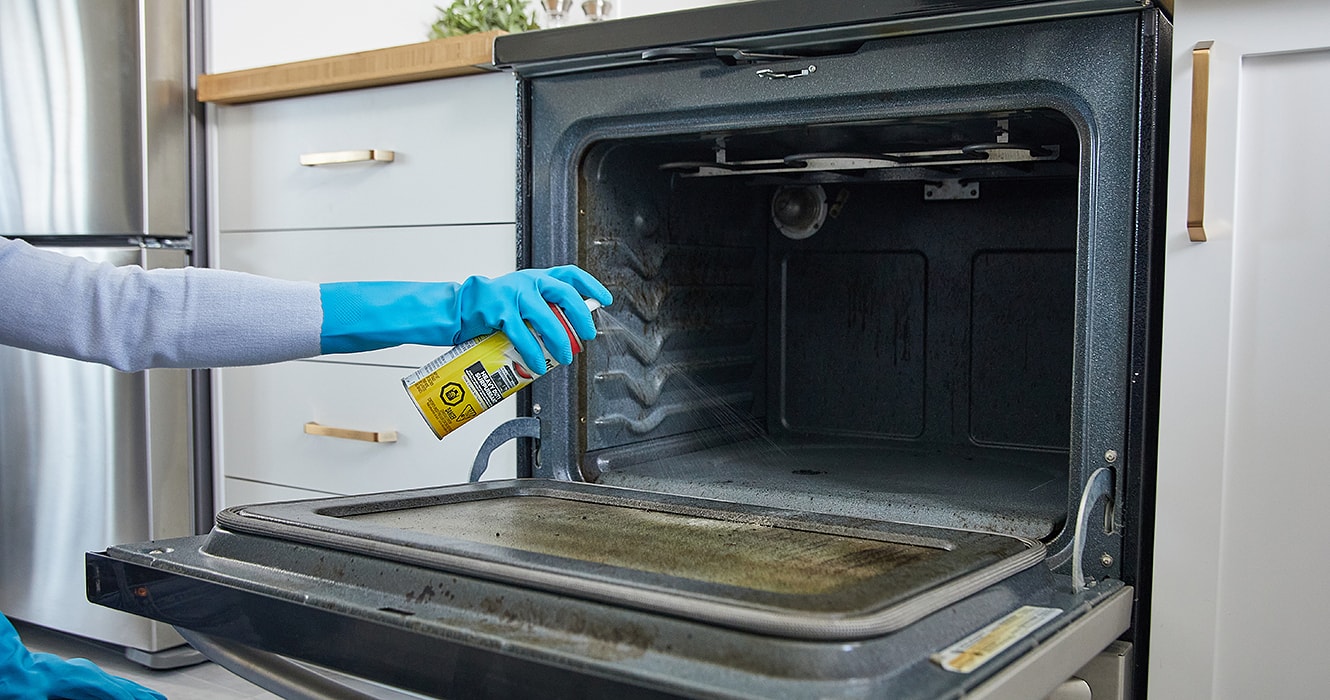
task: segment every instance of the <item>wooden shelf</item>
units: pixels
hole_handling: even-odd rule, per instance
[[[234,104],[480,73],[491,71],[493,39],[505,32],[492,31],[401,46],[232,72],[198,75],[197,98],[201,103]]]

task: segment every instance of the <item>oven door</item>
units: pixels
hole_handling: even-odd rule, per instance
[[[1042,544],[1015,537],[763,508],[561,481],[523,479],[374,495],[232,508],[219,516],[219,526],[208,536],[121,546],[88,556],[89,598],[99,604],[175,625],[207,652],[234,642],[407,690],[446,697],[857,697],[936,698],[1054,687],[1128,628],[1133,589],[1111,579],[1076,591],[1044,566]],[[1030,650],[1057,648],[1051,659]]]

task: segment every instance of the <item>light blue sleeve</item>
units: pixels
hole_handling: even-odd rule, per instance
[[[315,283],[284,281],[231,271],[197,268],[145,270],[137,266],[121,267],[96,263],[35,248],[24,242],[0,237],[0,344],[106,364],[127,372],[154,367],[212,367],[262,364],[319,355],[322,318],[319,288]]]

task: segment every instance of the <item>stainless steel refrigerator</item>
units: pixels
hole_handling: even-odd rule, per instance
[[[0,234],[65,253],[117,265],[178,268],[191,262],[191,104],[188,91],[190,36],[187,0],[0,0]],[[181,638],[169,627],[87,603],[83,554],[120,542],[185,535],[193,531],[190,373],[181,369],[125,373],[103,366],[0,346],[0,611],[14,619],[126,647],[129,657],[151,666],[169,666],[187,655]]]

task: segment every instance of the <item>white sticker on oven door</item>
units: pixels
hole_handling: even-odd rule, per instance
[[[1062,613],[1061,609],[1030,606],[1023,606],[987,626],[960,640],[946,649],[932,655],[930,659],[946,670],[958,673],[970,673]]]

